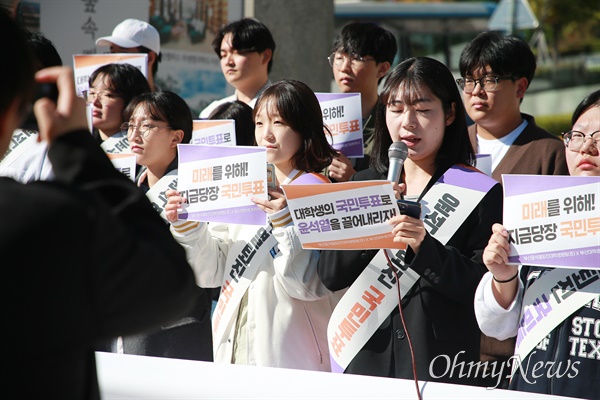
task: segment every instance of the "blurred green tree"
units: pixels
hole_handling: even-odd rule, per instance
[[[596,0],[529,0],[532,9],[538,18],[541,26],[545,33],[547,41],[554,59],[562,55],[598,52],[600,51],[600,1]]]

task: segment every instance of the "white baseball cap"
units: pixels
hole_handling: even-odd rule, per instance
[[[143,46],[153,51],[157,54],[160,54],[160,39],[158,31],[151,25],[143,21],[135,19],[126,19],[117,25],[114,29],[111,36],[102,37],[96,40],[96,45],[103,46],[109,46],[112,44],[125,48],[129,48]]]

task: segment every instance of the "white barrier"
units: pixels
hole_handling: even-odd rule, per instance
[[[221,364],[182,360],[104,353],[96,352],[99,383],[103,400],[144,399],[323,399],[331,400],[344,399],[417,399],[415,384],[409,380],[283,369]],[[424,400],[441,399],[490,399],[559,399],[553,396],[486,388],[428,382],[419,382]]]

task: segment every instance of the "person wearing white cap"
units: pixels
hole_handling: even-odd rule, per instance
[[[96,40],[96,45],[101,46],[110,46],[110,53],[148,53],[148,81],[152,90],[156,90],[154,79],[158,68],[158,64],[161,60],[160,43],[160,37],[158,32],[155,27],[146,22],[135,19],[126,19],[117,25],[114,29],[111,36],[102,37]]]

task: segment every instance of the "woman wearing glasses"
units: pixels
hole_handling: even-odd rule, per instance
[[[143,94],[134,98],[126,109],[125,113],[128,117],[128,122],[123,123],[121,129],[126,133],[131,150],[136,156],[136,163],[142,167],[136,178],[138,185],[147,191],[164,176],[177,168],[177,144],[190,142],[193,126],[191,111],[183,99],[174,93],[166,91]]]
[[[139,69],[129,64],[108,64],[97,68],[89,77],[89,90],[84,92],[84,98],[92,108],[92,117],[93,135],[100,144],[110,137],[121,137],[121,125],[125,122],[124,111],[131,100],[137,95],[151,91],[147,80]]]
[[[126,108],[125,113],[128,122],[123,123],[122,129],[126,134],[132,151],[136,156],[136,163],[142,167],[135,178],[139,187],[144,190],[150,199],[157,198],[168,188],[160,186],[176,177],[177,167],[177,144],[182,143],[189,143],[192,135],[193,124],[191,111],[185,101],[175,93],[164,91],[143,93],[133,99]],[[212,341],[210,319],[210,303],[205,289],[197,287],[195,306],[185,317],[162,326],[160,331],[142,335],[124,337],[122,343],[122,352],[129,354],[207,361],[212,361]]]
[[[548,332],[535,348],[519,360],[521,368],[512,377],[510,388],[515,390],[581,398],[597,398],[600,394],[600,307],[600,292],[593,299],[585,304],[563,314],[562,319],[553,317],[556,324]],[[502,340],[516,336],[522,311],[527,306],[523,300],[525,296],[529,297],[535,290],[535,283],[544,279],[555,279],[553,272],[560,269],[526,266],[506,265],[510,249],[507,229],[495,223],[492,235],[483,255],[483,259],[489,271],[480,282],[475,298],[475,310],[480,327],[486,335]],[[577,107],[572,118],[572,130],[563,134],[568,169],[571,176],[600,176],[600,89],[586,97]],[[598,271],[579,270],[580,277],[586,275],[598,280]],[[559,282],[550,280],[548,284],[551,288]]]

